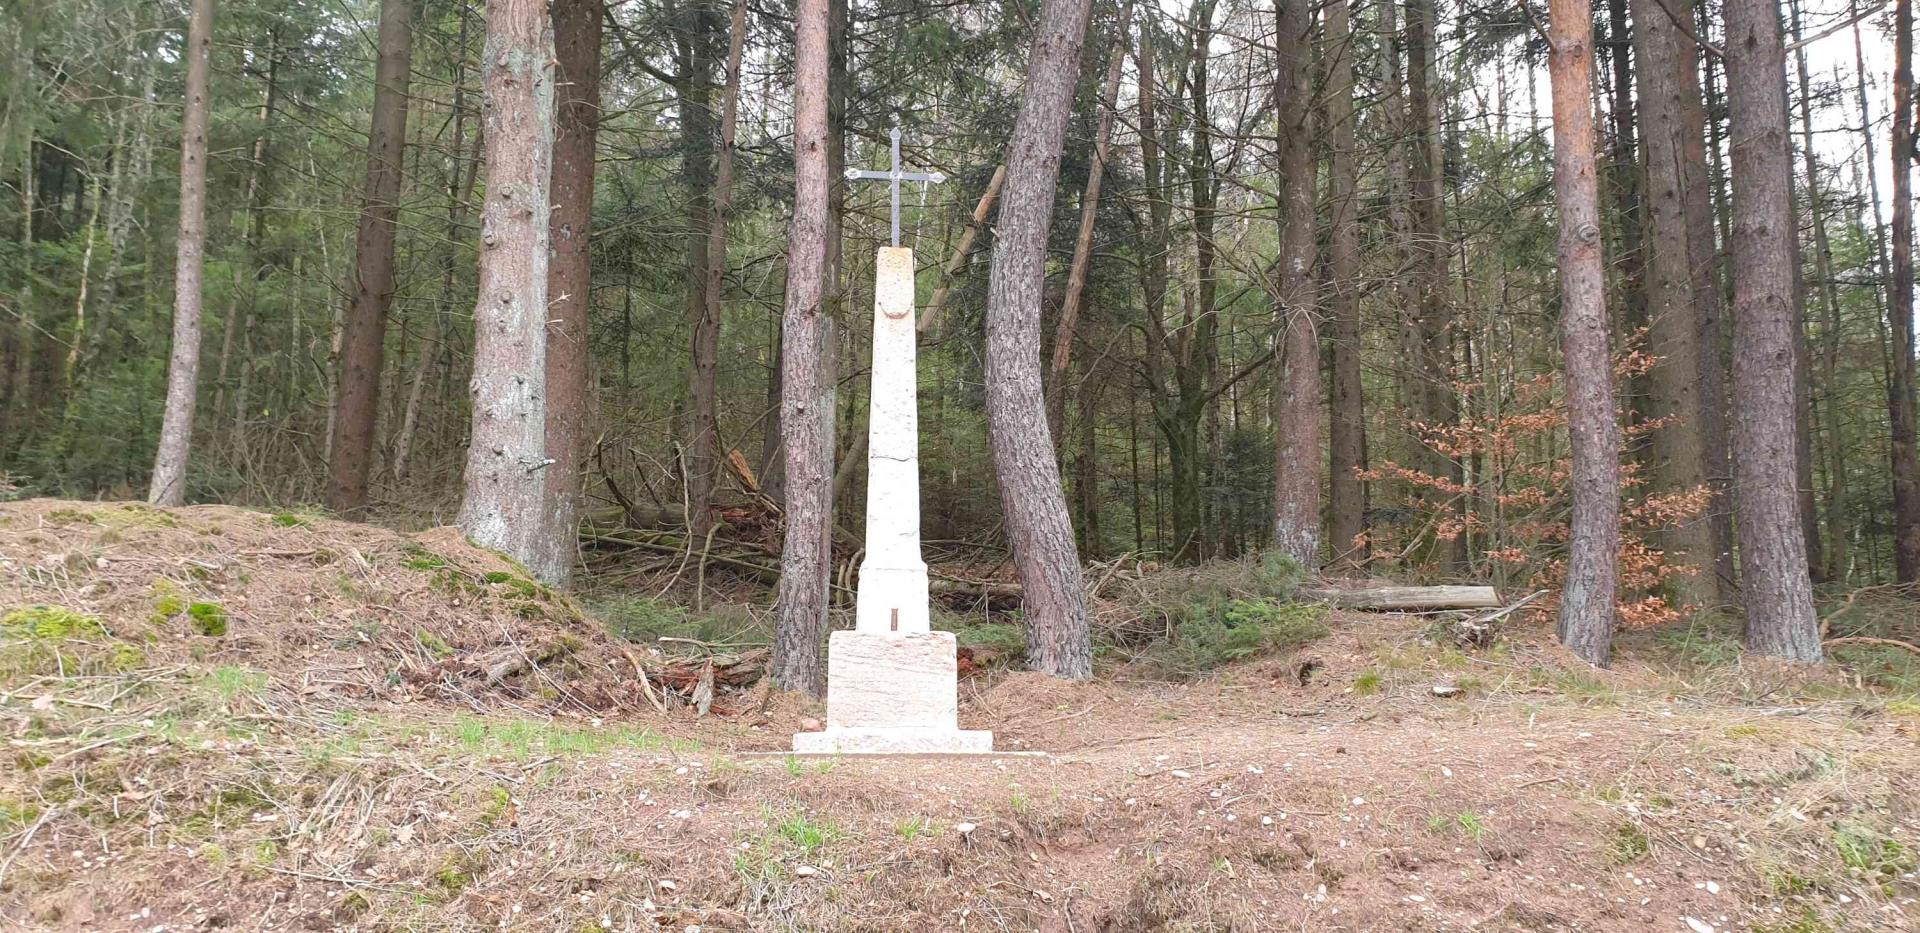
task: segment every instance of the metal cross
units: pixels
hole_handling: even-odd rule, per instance
[[[891,245],[897,248],[900,244],[900,181],[922,181],[934,183],[944,182],[945,176],[941,172],[923,173],[900,171],[900,143],[902,134],[900,128],[896,126],[890,130],[891,148],[891,170],[883,172],[848,168],[844,174],[849,181],[860,180],[889,180],[891,190]]]

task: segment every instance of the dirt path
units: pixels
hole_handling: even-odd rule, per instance
[[[461,618],[516,619],[515,644],[554,637],[519,599],[505,617],[468,588],[435,593],[406,575],[442,571],[396,535],[276,524],[269,517],[187,510],[181,524],[48,522],[44,508],[0,514],[0,610],[41,602],[93,614],[54,641],[8,629],[0,718],[9,746],[0,773],[0,928],[47,930],[1047,930],[1430,930],[1815,931],[1920,929],[1914,854],[1920,850],[1920,704],[1851,685],[1846,671],[1785,671],[1732,663],[1715,650],[1644,634],[1626,638],[1617,670],[1598,675],[1567,661],[1540,631],[1517,627],[1496,649],[1470,653],[1432,642],[1420,618],[1335,616],[1332,636],[1291,657],[1244,663],[1195,683],[1158,683],[1123,665],[1084,685],[998,672],[964,682],[963,726],[996,730],[1000,748],[1049,756],[828,761],[771,756],[815,709],[790,701],[729,703],[730,715],[569,712],[566,702],[541,704],[538,670],[521,692],[485,693],[462,659],[499,650],[492,642],[438,648],[417,631],[457,633]],[[223,599],[235,631],[217,638],[188,630],[186,615],[153,622],[154,580],[166,578],[195,600]],[[426,657],[472,696],[409,689],[402,660]],[[283,551],[334,551],[337,561],[287,574]],[[369,626],[395,616],[395,606],[437,627]]]

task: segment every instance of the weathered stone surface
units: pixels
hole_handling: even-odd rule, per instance
[[[795,734],[793,751],[803,754],[992,754],[992,733],[988,731],[903,728],[893,729],[848,729],[830,728],[821,732]]]
[[[887,633],[840,631],[829,636],[827,728],[957,728],[956,638],[947,632]]]
[[[860,569],[855,629],[864,632],[927,632],[930,628],[927,569],[921,557],[916,333],[914,308],[914,258],[910,248],[881,248],[876,259],[876,285],[872,337],[865,556]]]
[[[969,753],[992,751],[991,732],[959,730],[957,711],[956,640],[950,632],[884,633],[840,631],[829,636],[827,722],[825,731],[795,734],[794,748],[796,752],[859,754]]]

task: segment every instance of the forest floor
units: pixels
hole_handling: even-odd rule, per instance
[[[1920,706],[1906,659],[1874,653],[1811,671],[1744,662],[1727,634],[1710,628],[1625,634],[1614,670],[1594,672],[1558,650],[1544,625],[1512,624],[1492,648],[1463,650],[1436,636],[1430,617],[1331,613],[1325,638],[1185,679],[1109,659],[1087,684],[989,668],[962,681],[962,726],[995,730],[998,748],[1046,756],[809,760],[776,754],[819,708],[761,691],[723,697],[704,718],[685,706],[656,710],[632,672],[655,653],[610,637],[592,616],[445,531],[415,536],[308,516],[208,506],[160,511],[137,505],[35,501],[0,507],[0,928],[60,930],[1048,930],[1504,930],[1791,931],[1920,929]]]

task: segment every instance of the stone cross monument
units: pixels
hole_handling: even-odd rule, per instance
[[[827,720],[825,731],[795,734],[795,752],[853,754],[990,753],[993,733],[958,729],[956,643],[952,633],[930,631],[928,574],[921,555],[918,441],[914,257],[911,249],[899,247],[899,185],[902,180],[940,182],[944,176],[900,171],[900,130],[892,131],[892,168],[886,172],[848,170],[847,178],[889,180],[892,191],[892,246],[878,250],[871,374],[865,554],[860,570],[854,630],[834,632],[829,639]]]

